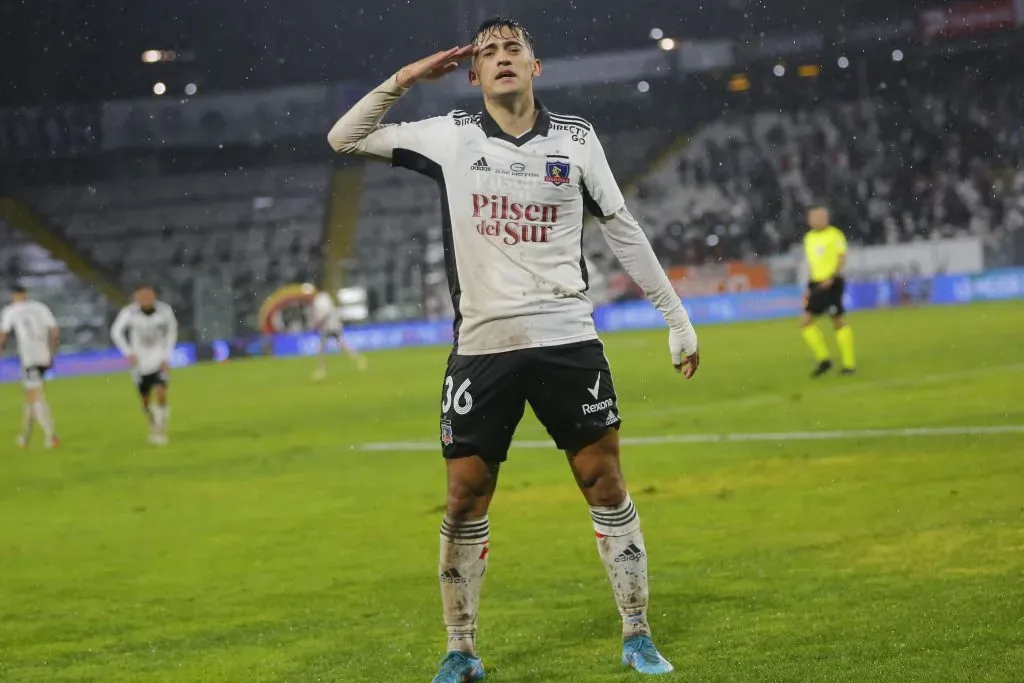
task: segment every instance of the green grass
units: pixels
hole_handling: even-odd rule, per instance
[[[444,645],[436,576],[437,532],[443,501],[443,466],[437,452],[363,453],[355,447],[372,441],[434,442],[445,349],[376,353],[364,375],[337,357],[331,382],[312,384],[310,360],[250,360],[178,371],[173,377],[172,445],[162,450],[150,448],[128,376],[55,381],[48,390],[66,444],[58,451],[3,449],[0,458],[0,681],[230,681],[428,681]],[[623,452],[627,476],[644,523],[651,565],[653,625],[663,650],[680,670],[671,681],[1020,681],[1024,670],[1024,433],[965,436],[741,442],[634,446]],[[702,328],[703,365],[696,379],[685,383],[668,369],[663,332],[611,335],[605,340],[616,376],[626,436],[1024,424],[1024,304],[885,311],[853,315],[862,371],[854,378],[806,379],[811,364],[792,321]],[[481,647],[494,681],[636,681],[618,667],[618,618],[596,553],[587,511],[560,454],[553,450],[514,449],[491,513],[493,545],[481,616]],[[20,414],[18,386],[0,387],[0,412],[13,432]],[[520,427],[522,439],[544,438],[532,416]]]

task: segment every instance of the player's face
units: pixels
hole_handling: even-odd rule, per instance
[[[532,87],[532,79],[541,74],[540,62],[534,56],[529,46],[519,31],[505,27],[497,27],[491,31],[478,35],[476,39],[477,50],[469,76],[471,84],[480,86],[486,98],[492,98],[519,94],[529,91]]]
[[[144,288],[135,292],[135,302],[144,310],[151,310],[155,307],[156,297],[154,290],[149,288]]]
[[[815,207],[808,211],[807,216],[807,220],[808,224],[812,229],[819,230],[823,229],[829,225],[829,214],[826,209],[819,207]]]

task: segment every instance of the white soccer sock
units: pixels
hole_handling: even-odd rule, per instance
[[[154,431],[161,434],[165,432],[167,423],[169,420],[169,406],[154,405],[150,406],[151,423]]]
[[[38,398],[33,404],[33,411],[37,422],[41,428],[47,441],[51,440],[54,435],[54,425],[52,415],[48,404],[44,398]]]
[[[650,629],[646,618],[649,598],[646,553],[638,515],[628,494],[624,501],[616,506],[590,508],[596,534],[599,554],[608,574],[623,624],[623,636],[650,635]]]
[[[26,403],[23,408],[22,423],[22,428],[21,435],[27,440],[31,435],[34,417],[34,405]]]
[[[472,520],[454,521],[445,515],[441,526],[439,576],[445,624],[447,629],[447,650],[475,654],[477,622],[480,595],[487,564],[489,548],[489,523],[487,517]]]

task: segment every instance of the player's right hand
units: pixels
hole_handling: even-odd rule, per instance
[[[131,367],[136,367],[137,365],[138,360],[136,355],[133,354],[128,356],[128,361]]]
[[[399,70],[396,76],[396,80],[401,87],[408,88],[420,81],[429,81],[439,79],[457,69],[460,62],[471,57],[477,51],[473,44],[441,51],[412,63]]]

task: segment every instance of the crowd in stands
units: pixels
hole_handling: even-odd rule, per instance
[[[941,95],[908,91],[899,97],[876,97],[792,112],[772,112],[720,119],[698,132],[682,151],[666,159],[627,194],[627,201],[648,230],[663,261],[670,263],[698,264],[719,259],[752,258],[789,251],[804,235],[804,207],[815,201],[826,201],[851,241],[868,245],[964,235],[988,236],[1024,228],[1024,98],[1018,88],[971,88],[969,92],[948,91]]]

